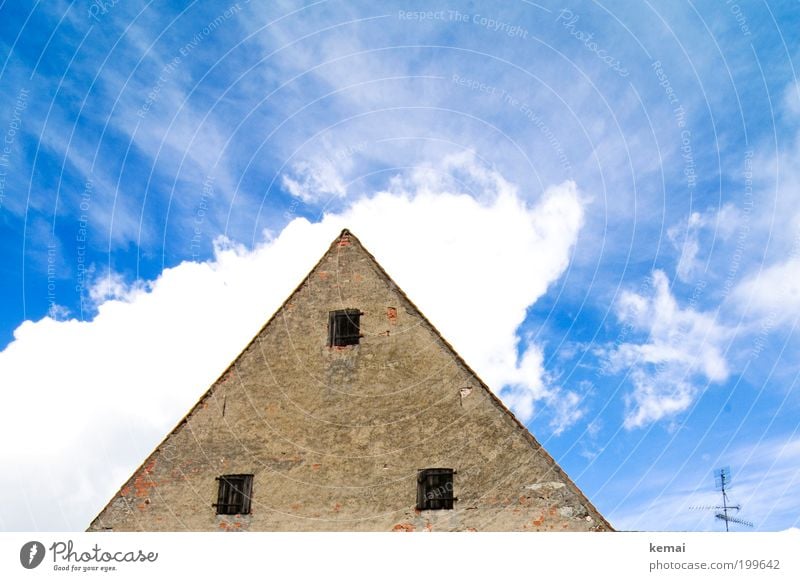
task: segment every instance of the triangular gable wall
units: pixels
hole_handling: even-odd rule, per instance
[[[465,363],[352,234],[345,230],[245,349],[131,477],[90,525],[89,530],[440,530],[613,530],[539,443]],[[453,510],[416,510],[417,469],[438,467],[453,468]],[[217,501],[218,477],[227,474],[253,474],[252,511],[245,515],[218,515],[212,505]],[[347,308],[359,309],[362,337],[357,346],[328,347],[328,312]]]

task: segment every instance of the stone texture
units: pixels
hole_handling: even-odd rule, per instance
[[[297,289],[231,365],[91,523],[89,530],[204,531],[589,531],[612,530],[610,526],[531,435],[475,375],[351,234],[345,230]],[[431,467],[454,468],[454,510],[420,511],[415,509],[417,469]],[[215,515],[218,475],[254,473],[252,512],[248,515]],[[327,347],[329,311],[348,308],[361,309],[361,340],[357,346]]]

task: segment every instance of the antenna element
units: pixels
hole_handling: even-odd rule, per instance
[[[707,505],[690,507],[690,509],[697,510],[713,510],[717,511],[714,517],[725,522],[726,532],[729,532],[729,527],[730,523],[739,524],[750,527],[754,526],[752,522],[741,519],[731,514],[733,512],[738,513],[741,509],[741,504],[731,504],[728,498],[727,490],[730,486],[731,480],[731,473],[729,467],[725,467],[714,470],[715,484],[717,489],[721,491],[722,495],[722,506],[713,506]]]

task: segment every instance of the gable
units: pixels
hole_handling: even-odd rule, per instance
[[[90,530],[609,530],[610,526],[533,437],[445,341],[352,234],[345,230],[292,294],[229,367],[92,522]],[[453,510],[417,511],[417,472],[426,468],[453,468],[454,506]],[[249,515],[217,515],[213,508],[220,474],[253,474],[252,511]],[[330,346],[330,312],[357,308],[361,337],[356,345]]]

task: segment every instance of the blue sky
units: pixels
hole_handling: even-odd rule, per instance
[[[800,402],[797,325],[800,308],[800,211],[798,207],[800,92],[796,74],[800,8],[791,3],[726,2],[492,3],[245,2],[139,3],[120,2],[0,2],[0,266],[0,384],[9,401],[3,435],[29,444],[21,450],[4,450],[0,489],[19,490],[22,481],[43,481],[23,506],[0,508],[0,529],[82,530],[127,475],[175,423],[292,289],[343,226],[350,227],[427,315],[527,425],[609,520],[622,529],[720,530],[712,515],[688,510],[690,505],[714,503],[713,469],[728,464],[734,473],[732,496],[759,531],[798,527],[800,502],[791,492],[800,484]],[[491,309],[496,319],[478,339],[458,319],[463,309]],[[176,370],[163,373],[165,353],[177,353]],[[129,390],[140,389],[151,399],[145,404]]]

